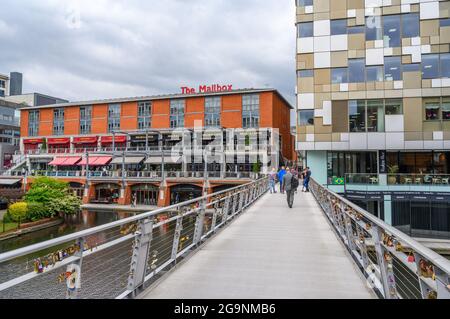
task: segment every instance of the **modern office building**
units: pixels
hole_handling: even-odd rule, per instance
[[[9,76],[1,74],[0,75],[0,98],[2,98],[8,95],[9,95],[9,85],[10,81]]]
[[[390,223],[418,235],[450,235],[449,177],[450,165],[450,1],[424,0],[297,0],[297,103],[298,115],[297,150],[305,152],[307,165],[311,167],[314,177],[336,191],[344,193]]]
[[[78,102],[21,108],[21,143],[22,163],[28,174],[25,184],[32,183],[34,176],[43,175],[61,178],[71,183],[71,187],[83,198],[84,202],[115,202],[129,205],[132,193],[136,193],[138,203],[163,206],[209,192],[244,183],[261,170],[264,155],[271,159],[269,165],[275,166],[295,159],[294,138],[290,130],[290,112],[292,107],[276,89],[245,89],[217,93],[179,94]],[[200,145],[200,151],[214,144],[215,160],[196,157],[194,145]],[[184,139],[194,142],[174,152],[174,146]],[[195,134],[198,125],[202,135]]]
[[[0,171],[7,170],[13,165],[13,156],[19,149],[20,134],[19,119],[20,112],[19,109],[19,105],[9,102],[0,99]]]

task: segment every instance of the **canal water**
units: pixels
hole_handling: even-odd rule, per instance
[[[98,211],[84,210],[75,216],[68,216],[63,224],[33,232],[17,237],[1,241],[0,242],[0,253],[16,249],[58,237],[86,229],[112,222],[121,219],[136,215],[136,212],[120,211]]]

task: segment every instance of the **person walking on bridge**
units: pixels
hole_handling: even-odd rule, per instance
[[[283,177],[283,186],[286,192],[287,196],[287,202],[289,207],[292,208],[293,206],[294,196],[299,184],[298,179],[298,178],[292,175],[289,168],[286,168],[286,173]]]
[[[278,173],[278,179],[280,183],[280,193],[284,194],[284,187],[283,178],[286,173],[285,167],[283,165]]]
[[[275,168],[272,168],[271,172],[269,172],[269,181],[270,193],[277,193],[276,189],[275,188],[276,181],[277,177],[277,173]]]

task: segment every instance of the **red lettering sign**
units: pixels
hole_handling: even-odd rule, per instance
[[[187,94],[206,93],[213,93],[224,92],[228,92],[233,90],[233,85],[223,85],[215,84],[213,85],[199,85],[198,90],[194,88],[185,86],[181,87],[181,94]]]

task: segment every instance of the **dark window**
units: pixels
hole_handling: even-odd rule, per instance
[[[383,25],[384,33],[385,47],[400,47],[401,45],[401,39],[400,35],[401,21],[400,15],[389,15],[383,17]]]
[[[444,19],[440,19],[440,27],[445,27],[450,26],[450,18],[446,18]]]
[[[385,114],[388,115],[398,115],[403,114],[402,100],[400,99],[393,99],[391,100],[386,100],[385,103]]]
[[[435,120],[440,120],[440,100],[431,98],[432,99],[424,99],[425,119],[430,121]]]
[[[64,108],[55,108],[53,112],[53,135],[63,135],[64,133]]]
[[[381,40],[383,38],[381,22],[381,17],[379,16],[372,16],[366,18],[366,41]]]
[[[440,77],[445,78],[450,78],[450,53],[442,53],[444,54],[440,54]]]
[[[348,27],[348,34],[356,34],[365,33],[365,27],[355,26],[351,27]]]
[[[39,130],[39,122],[40,114],[38,110],[32,110],[34,111],[29,111],[28,126],[28,135],[31,136],[38,136]]]
[[[314,75],[314,71],[312,70],[301,70],[297,71],[297,76],[300,78],[313,77]]]
[[[420,71],[421,65],[417,63],[415,64],[402,64],[403,72],[416,72]]]
[[[171,128],[175,128],[184,127],[185,106],[185,100],[171,100],[170,103],[170,126]]]
[[[91,132],[91,123],[92,111],[92,107],[90,106],[83,106],[85,107],[80,107],[80,134],[90,134]]]
[[[120,113],[121,105],[119,104],[110,104],[108,107],[108,132],[112,132],[120,129]]]
[[[334,35],[347,34],[347,20],[345,19],[341,19],[339,20],[331,20],[330,24],[331,28],[331,35]]]
[[[427,79],[438,78],[439,76],[439,54],[425,54],[427,55],[422,55],[422,77],[423,79]]]
[[[407,38],[418,37],[420,34],[420,29],[419,14],[415,13],[410,13],[412,14],[406,14],[402,15],[402,36],[403,38]]]
[[[301,38],[308,37],[312,37],[313,35],[313,23],[311,22],[307,22],[305,23],[298,23],[298,37]]]
[[[360,83],[365,82],[365,59],[349,59],[348,61],[349,67],[348,65],[349,77],[349,82],[352,83]]]
[[[209,97],[205,99],[205,127],[220,127],[220,117],[221,101],[221,97]]]
[[[366,69],[366,81],[369,82],[376,82],[383,81],[383,67],[381,66],[367,66]]]
[[[142,130],[143,129],[147,129],[151,127],[151,122],[152,104],[149,100],[145,102],[139,102],[138,107],[138,128]]]
[[[255,94],[253,95],[244,95],[242,99],[243,99],[242,107],[243,111],[242,116],[243,128],[259,128],[260,116],[259,112],[260,104],[259,94]]]
[[[331,70],[331,79],[333,84],[348,83],[348,69],[346,68],[334,68],[332,69]]]
[[[297,6],[302,6],[300,7],[308,6],[312,6],[313,4],[313,0],[297,0]]]
[[[300,110],[299,113],[299,126],[303,126],[314,125],[314,110]]]
[[[356,100],[352,100],[350,101],[349,102],[349,120],[350,132],[365,132],[366,130],[366,110],[365,101]]]
[[[402,79],[401,64],[401,57],[385,57],[385,80],[388,81],[397,81]]]

